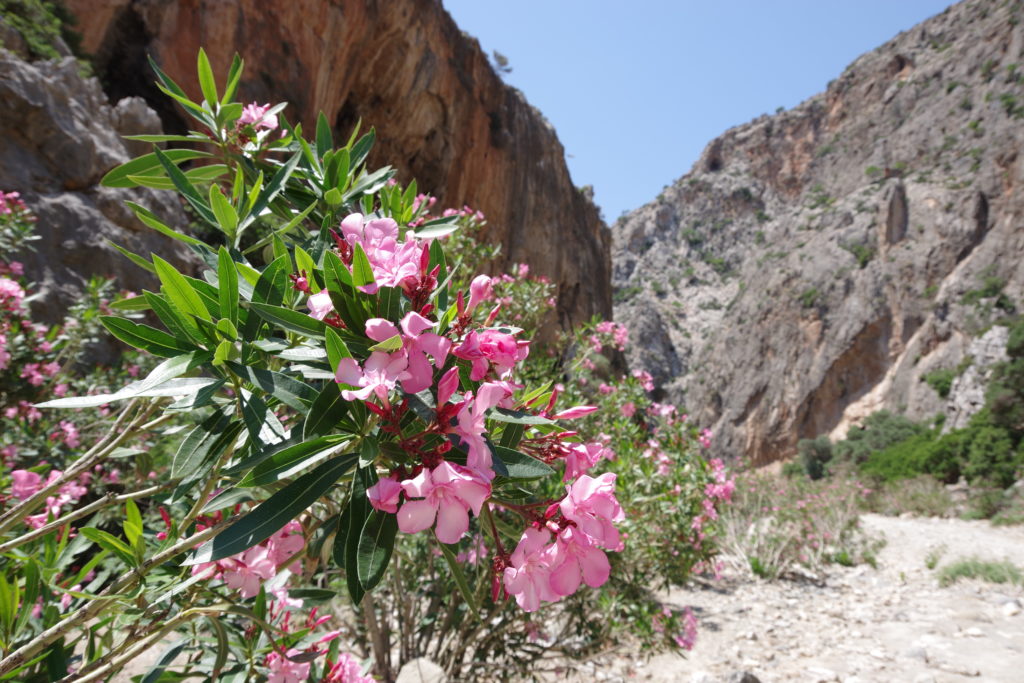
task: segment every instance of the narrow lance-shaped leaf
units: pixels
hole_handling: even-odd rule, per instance
[[[352,466],[352,460],[344,457],[339,457],[321,464],[313,470],[290,483],[197,550],[184,564],[191,565],[220,560],[243,551],[265,540],[303,512],[330,489]]]
[[[226,248],[222,245],[218,251],[218,293],[221,316],[227,319],[236,327],[238,326],[238,302],[239,298],[238,275],[234,262]]]

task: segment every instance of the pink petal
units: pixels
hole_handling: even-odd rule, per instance
[[[416,533],[430,527],[434,522],[437,511],[434,505],[425,500],[415,500],[404,503],[397,513],[398,528],[405,533]]]
[[[436,532],[438,539],[442,542],[448,544],[456,543],[468,529],[469,523],[468,513],[465,507],[457,502],[444,502],[438,507]]]
[[[339,361],[338,368],[336,374],[336,382],[341,383],[358,386],[363,376],[363,373],[357,362],[352,358],[344,358]]]
[[[398,328],[388,320],[380,318],[373,318],[366,321],[365,329],[367,336],[377,342],[383,342],[399,334]]]
[[[408,312],[401,322],[401,326],[403,331],[407,337],[417,337],[427,330],[433,328],[433,323],[421,315],[415,312]]]
[[[575,558],[570,556],[558,567],[551,572],[550,577],[550,585],[553,590],[560,595],[565,596],[573,594],[579,587],[581,580],[581,575],[579,562]]]
[[[579,554],[579,563],[583,573],[583,577],[588,586],[595,588],[602,586],[608,579],[610,575],[610,563],[605,553],[598,548],[592,547]]]
[[[402,487],[408,495],[417,498],[421,498],[425,497],[433,490],[435,486],[433,478],[429,470],[423,469],[415,478],[401,482]]]
[[[439,368],[443,366],[449,352],[452,344],[449,339],[433,333],[424,333],[417,338],[417,346],[428,354],[433,357],[435,366]]]
[[[444,374],[438,383],[438,407],[448,403],[452,395],[459,388],[459,375],[457,367],[453,367]]]

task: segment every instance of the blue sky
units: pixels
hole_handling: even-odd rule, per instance
[[[944,10],[950,3],[944,0],[636,0],[517,0],[501,3],[490,0],[442,0],[445,7],[463,30],[478,38],[485,51],[497,50],[508,58],[512,71],[503,78],[522,91],[558,130],[575,185],[593,185],[606,220],[613,222],[621,213],[653,200],[663,188],[688,171],[707,143],[729,128],[781,107],[790,108],[820,91],[860,54],[876,48],[900,32]]]

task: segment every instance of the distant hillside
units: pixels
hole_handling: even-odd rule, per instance
[[[1024,301],[1024,9],[1019,2],[983,0],[960,3],[856,60],[823,92],[793,109],[734,128],[709,144],[696,166],[651,203],[625,216],[614,226],[613,273],[617,317],[634,329],[630,362],[648,369],[705,424],[713,427],[718,451],[764,463],[794,454],[797,440],[825,433],[842,435],[850,424],[883,407],[923,419],[946,409],[958,421],[976,407],[969,381],[956,382],[949,397],[941,397],[926,379],[973,370],[999,356],[999,331],[978,341],[990,324]]]

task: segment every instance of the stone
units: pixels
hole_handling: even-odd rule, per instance
[[[738,671],[733,673],[727,678],[728,683],[760,683],[760,679],[752,673],[748,671]]]
[[[398,683],[444,683],[448,680],[442,668],[433,662],[426,658],[421,657],[409,661],[402,667],[395,682]]]
[[[839,675],[833,670],[823,667],[812,666],[805,669],[806,673],[817,683],[830,683],[834,681],[839,681]]]
[[[1003,615],[1007,617],[1012,617],[1020,614],[1022,610],[1020,603],[1014,599],[1003,604],[1000,609]]]
[[[105,173],[131,157],[115,131],[118,119],[95,78],[83,79],[75,60],[26,62],[8,51],[0,50],[0,189],[18,191],[37,219],[35,248],[18,256],[40,295],[32,304],[34,318],[45,322],[58,323],[67,307],[78,299],[88,279],[94,275],[114,277],[118,288],[138,291],[157,287],[156,278],[131,263],[110,245],[111,241],[137,254],[161,253],[171,262],[187,269],[192,257],[184,245],[145,227],[123,203],[129,199],[149,208],[171,226],[182,230],[187,224],[183,211],[171,194],[142,188],[129,190],[100,187],[99,182]],[[113,346],[100,354],[105,361],[113,360]],[[136,115],[145,116],[135,103]]]

